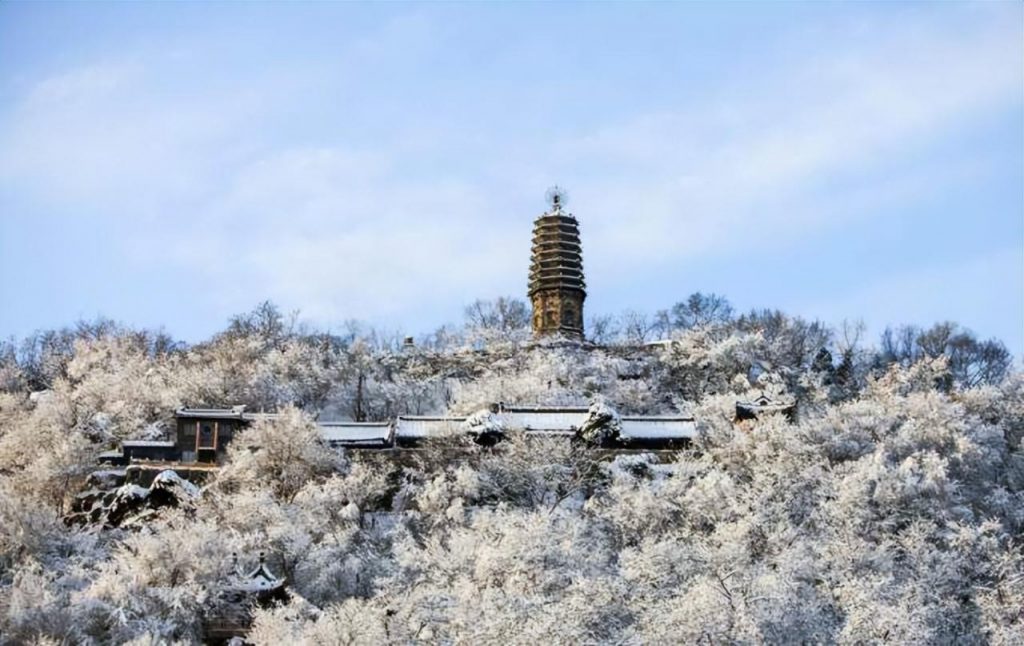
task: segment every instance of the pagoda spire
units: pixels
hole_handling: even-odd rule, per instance
[[[533,311],[532,324],[535,337],[559,334],[579,339],[583,339],[583,303],[586,296],[578,222],[573,215],[563,210],[567,196],[563,190],[556,186],[547,191],[549,210],[535,220],[533,229],[532,256],[529,279],[529,295]]]

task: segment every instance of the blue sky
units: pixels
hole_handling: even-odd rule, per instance
[[[100,314],[196,342],[222,328],[229,316],[268,298],[319,326],[335,328],[350,317],[415,334],[461,318],[462,306],[476,298],[525,294],[531,222],[544,208],[543,191],[554,182],[567,187],[583,234],[589,314],[664,308],[695,291],[718,291],[740,308],[771,307],[832,323],[863,318],[873,335],[887,324],[957,320],[983,337],[999,336],[1019,358],[1024,346],[1024,15],[1020,3],[398,4],[0,3],[0,336],[19,336]]]

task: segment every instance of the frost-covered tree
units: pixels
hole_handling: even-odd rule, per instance
[[[961,329],[957,324],[943,321],[925,330],[912,326],[903,326],[895,329],[887,328],[881,336],[881,351],[876,360],[880,364],[898,363],[906,367],[924,358],[944,357],[949,361],[950,375],[944,386],[948,388],[953,384],[963,388],[969,388],[985,384],[998,384],[1007,374],[1012,363],[1012,356],[1005,346],[998,340],[979,341],[970,331]]]
[[[492,301],[486,300],[478,300],[465,308],[467,334],[473,343],[501,342],[521,342],[527,338],[530,330],[530,312],[526,303],[519,299],[507,297],[500,297]]]
[[[293,499],[312,478],[329,475],[345,466],[343,455],[326,445],[318,428],[313,420],[297,408],[287,407],[274,416],[259,419],[250,427],[238,433],[228,448],[228,463],[219,474],[218,482],[225,486],[269,491],[278,498],[288,501]]]
[[[733,319],[733,308],[725,297],[715,294],[705,294],[698,292],[689,296],[686,301],[675,304],[671,309],[671,325],[677,329],[687,329],[696,327],[725,325]]]
[[[354,325],[337,334],[311,331],[264,305],[206,343],[185,347],[112,324],[87,325],[0,352],[0,643],[197,643],[223,604],[235,557],[251,562],[260,551],[288,589],[288,603],[256,609],[246,639],[255,643],[908,643],[1017,644],[1024,633],[1024,452],[1024,379],[948,326],[890,334],[878,350],[867,345],[855,324],[835,331],[769,310],[734,318],[700,304],[687,310],[696,322],[676,325],[656,315],[657,329],[608,346],[532,343],[525,339],[475,337],[463,328],[405,348],[391,335]],[[64,522],[102,451],[122,439],[167,434],[175,406],[239,404],[276,412],[235,436],[224,465],[185,506],[160,510],[119,527]],[[491,403],[587,405],[598,400],[621,414],[691,412],[700,434],[688,451],[623,453],[557,438],[536,438],[504,425],[488,410]],[[467,428],[414,451],[337,453],[323,444],[313,416],[384,420],[396,414],[445,412],[470,415]],[[798,402],[799,415],[768,414],[736,424],[735,403],[762,395]],[[589,431],[614,429],[614,414],[598,406]],[[503,435],[492,447],[473,443],[465,430]],[[634,342],[671,329],[665,342],[653,347]]]

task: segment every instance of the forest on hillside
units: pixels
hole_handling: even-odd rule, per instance
[[[862,324],[830,326],[767,309],[738,314],[721,295],[696,294],[652,316],[633,312],[588,321],[588,344],[531,340],[527,305],[512,298],[477,302],[467,307],[465,321],[412,339],[352,323],[337,331],[318,331],[267,302],[231,320],[226,329],[202,343],[184,344],[165,334],[98,320],[0,343],[0,643],[196,643],[223,607],[234,561],[265,553],[268,567],[287,581],[288,601],[252,608],[247,641],[259,644],[502,643],[780,643],[1019,644],[1024,634],[1024,380],[1002,342],[981,339],[952,323],[888,329],[878,340],[866,338]],[[571,405],[604,404],[623,414],[691,414],[700,436],[688,451],[607,455],[565,442],[516,436],[489,449],[456,437],[439,440],[399,460],[381,452],[330,450],[316,431],[315,419],[385,420],[400,414],[474,413],[494,403]],[[283,413],[255,424],[231,443],[227,463],[199,489],[180,485],[180,502],[130,522],[67,522],[77,496],[94,482],[98,455],[124,440],[167,438],[178,406],[235,406]],[[734,424],[735,403],[761,394],[796,401],[798,416],[766,415],[747,425]]]

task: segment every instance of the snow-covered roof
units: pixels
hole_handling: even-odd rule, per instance
[[[624,439],[692,439],[696,437],[697,433],[695,421],[689,417],[622,417],[620,435]]]
[[[588,412],[589,408],[585,406],[537,406],[509,405],[499,404],[499,408],[500,412],[511,413],[553,413],[580,412],[584,413]]]
[[[251,422],[263,420],[273,420],[281,416],[277,413],[257,412],[259,413],[253,413],[244,413],[241,415],[241,419]]]
[[[401,416],[397,418],[394,435],[398,438],[411,438],[415,439],[450,435],[462,432],[466,417],[437,417],[415,416]]]
[[[318,426],[325,441],[330,444],[353,445],[374,445],[385,444],[390,440],[391,430],[391,425],[386,422],[361,423],[357,422],[319,422]]]
[[[238,405],[228,408],[190,408],[186,407],[180,408],[175,412],[176,416],[180,418],[225,419],[242,419],[244,414],[245,405]]]
[[[171,448],[177,445],[174,441],[138,440],[127,440],[122,442],[122,448],[143,447],[150,447]]]
[[[259,561],[257,566],[252,570],[247,573],[239,573],[236,577],[233,587],[241,592],[258,593],[276,590],[284,586],[285,578],[279,578],[270,571],[265,562],[265,555],[261,552],[259,556]]]
[[[399,439],[418,439],[447,436],[467,432],[466,417],[456,416],[399,416],[393,424],[385,422],[318,422],[324,440],[331,444],[376,446],[389,444],[393,436]],[[495,417],[502,427],[512,430],[523,430],[530,434],[541,435],[566,436],[574,434],[587,419],[589,409],[583,407],[531,406],[502,406]],[[696,436],[695,423],[691,417],[679,416],[634,416],[621,418],[623,439],[665,439],[692,438]],[[209,418],[230,418],[251,421],[276,417],[277,413],[244,413],[244,406],[237,406],[227,409],[179,409],[178,417]],[[123,446],[171,447],[174,442],[154,442],[134,441]]]
[[[499,416],[509,428],[530,431],[573,431],[579,427],[587,417],[588,412],[587,408],[506,408]]]
[[[505,407],[500,416],[510,428],[521,428],[532,434],[559,435],[571,434],[581,427],[588,415],[588,409],[572,407],[559,408],[553,407]],[[691,416],[629,416],[621,418],[622,425],[621,436],[625,439],[690,439],[696,437],[696,424]]]
[[[762,393],[762,394],[750,401],[737,401],[736,406],[737,414],[750,416],[759,413],[782,412],[790,412],[795,406],[795,401],[791,400],[773,399]]]
[[[658,339],[656,340],[648,341],[643,343],[643,347],[670,347],[673,342],[671,339]]]

